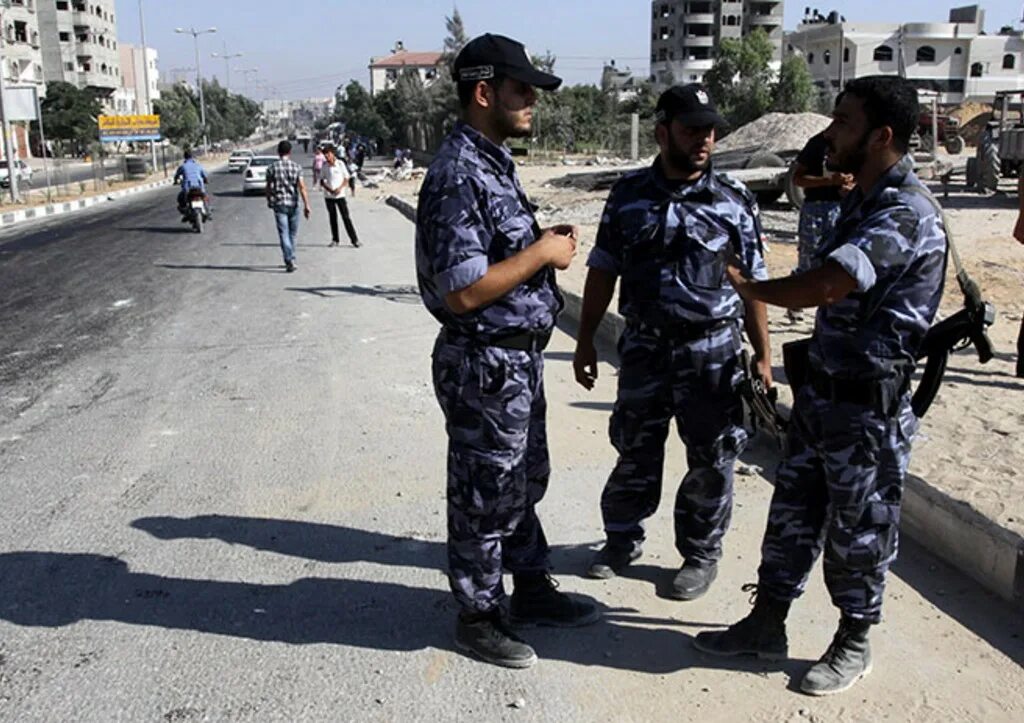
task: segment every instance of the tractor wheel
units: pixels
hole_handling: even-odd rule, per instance
[[[945,150],[951,155],[958,155],[963,152],[965,146],[965,142],[962,136],[954,135],[947,138],[945,142]]]
[[[1000,177],[1001,165],[998,147],[993,143],[989,142],[982,147],[979,152],[978,177],[977,186],[981,192],[993,192],[997,190]]]

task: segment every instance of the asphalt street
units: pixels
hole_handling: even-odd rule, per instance
[[[444,431],[429,379],[429,353],[438,326],[419,304],[412,261],[413,226],[365,190],[351,204],[363,248],[330,248],[323,199],[313,194],[313,218],[301,227],[297,273],[284,274],[272,218],[262,198],[240,196],[240,176],[220,173],[213,180],[215,218],[202,235],[190,233],[174,212],[174,189],[164,189],[0,233],[0,721],[380,720],[727,721],[1024,720],[1024,621],[1000,602],[908,541],[891,578],[885,623],[874,632],[875,671],[848,695],[818,700],[794,692],[801,673],[826,649],[837,619],[816,569],[806,597],[793,607],[789,630],[792,659],[780,664],[715,660],[691,649],[694,632],[735,621],[750,608],[739,586],[754,579],[769,494],[770,456],[762,445],[747,452],[737,484],[737,508],[718,582],[706,597],[690,604],[671,601],[662,592],[680,562],[671,542],[670,504],[685,463],[680,443],[671,442],[663,506],[651,523],[646,556],[622,578],[600,583],[579,577],[602,534],[597,499],[615,456],[605,437],[615,382],[613,365],[603,363],[597,390],[588,394],[571,383],[571,327],[557,333],[546,356],[553,472],[549,494],[540,507],[563,589],[594,596],[606,609],[605,621],[584,630],[524,632],[542,659],[529,671],[509,671],[474,662],[455,651],[451,638],[455,612],[444,575]]]

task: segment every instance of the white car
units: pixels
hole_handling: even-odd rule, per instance
[[[32,180],[33,169],[22,160],[16,160],[16,171],[19,184],[30,185]],[[0,186],[5,187],[10,186],[10,172],[7,160],[0,160]]]
[[[253,151],[248,149],[239,149],[230,154],[228,161],[228,167],[230,172],[242,172],[255,155]]]
[[[264,192],[266,188],[266,173],[269,166],[280,159],[276,156],[254,156],[246,166],[242,173],[243,178],[242,187],[243,194],[258,193]]]

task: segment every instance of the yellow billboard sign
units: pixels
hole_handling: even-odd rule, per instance
[[[100,141],[124,141],[157,140],[161,139],[160,128],[160,115],[131,115],[117,116],[101,115],[98,119]]]

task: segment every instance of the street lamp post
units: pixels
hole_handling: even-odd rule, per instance
[[[244,86],[245,92],[250,92],[252,84],[251,75],[258,73],[258,67],[253,67],[251,68],[245,68],[238,71],[242,73],[244,80]]]
[[[223,59],[225,63],[226,74],[225,77],[225,90],[230,91],[230,60],[237,58],[242,57],[244,53],[237,53],[231,54],[227,53],[225,44],[225,52],[220,54],[215,52],[211,53],[211,57]]]
[[[193,36],[195,45],[195,52],[197,79],[197,85],[199,92],[204,153],[208,153],[209,149],[209,141],[208,137],[204,95],[202,84],[200,58],[198,42],[198,37],[203,34],[211,33],[216,33],[217,29],[213,27],[203,30],[197,30],[191,27],[187,29],[183,28],[176,28],[175,32],[181,34],[189,34]]]
[[[141,41],[143,61],[143,76],[145,87],[145,113],[149,115],[153,113],[149,73],[148,52],[145,37],[145,27],[143,11],[143,0],[139,0],[140,37]],[[155,141],[151,141],[151,160],[153,173],[156,173],[157,158]]]

